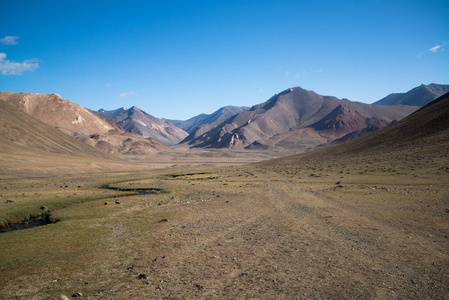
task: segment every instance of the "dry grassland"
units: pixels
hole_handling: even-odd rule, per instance
[[[0,220],[2,224],[41,212],[40,206],[52,208],[51,219],[60,221],[46,226],[0,234],[0,299],[61,299],[81,292],[83,299],[377,299],[445,299],[449,292],[449,176],[445,168],[448,159],[444,156],[434,162],[413,168],[385,167],[383,161],[352,161],[329,163],[318,161],[276,168],[276,164],[233,167],[203,167],[134,172],[107,173],[22,179],[5,179],[0,182]],[[163,190],[160,194],[143,195],[97,188],[105,184],[123,188],[154,188]]]

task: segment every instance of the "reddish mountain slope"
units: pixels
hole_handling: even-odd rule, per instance
[[[309,127],[328,138],[326,142],[344,135],[352,129],[357,130],[373,124],[385,125],[402,118],[414,111],[418,107],[404,106],[380,106],[348,101],[329,96],[322,96],[310,91],[297,87],[282,92],[274,96],[266,102],[252,107],[249,111],[242,112],[228,119],[201,126],[182,142],[194,147],[219,148],[235,148],[247,146],[256,141],[260,144],[274,145],[272,139],[277,139],[277,135],[282,135],[282,140],[287,139],[293,140],[298,132],[298,130]],[[337,126],[338,130],[332,130],[332,126]],[[342,107],[333,112],[338,106]],[[313,133],[308,132],[308,136]]]

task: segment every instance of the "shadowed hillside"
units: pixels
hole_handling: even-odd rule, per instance
[[[402,120],[390,126],[368,136],[341,145],[329,147],[306,153],[260,163],[261,166],[286,171],[305,167],[305,163],[318,161],[324,165],[328,162],[339,164],[368,160],[380,163],[384,162],[386,168],[394,166],[398,169],[403,168],[419,168],[421,164],[427,166],[438,165],[431,160],[449,162],[449,94],[445,94]],[[426,165],[421,161],[427,158]]]
[[[105,170],[124,169],[124,162],[110,156],[67,135],[39,120],[34,118],[3,101],[0,101],[0,126],[2,129],[0,133],[0,177],[21,176],[39,176],[53,174],[100,171]]]

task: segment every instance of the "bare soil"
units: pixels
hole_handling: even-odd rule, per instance
[[[46,198],[70,199],[76,193],[80,201],[53,210],[52,217],[60,219],[58,223],[31,229],[0,234],[0,299],[59,299],[81,293],[84,299],[259,299],[445,299],[449,290],[449,212],[449,177],[441,172],[425,170],[413,173],[385,173],[378,169],[362,174],[354,172],[358,165],[347,165],[344,173],[324,169],[313,171],[308,167],[293,174],[284,174],[256,166],[183,168],[166,170],[29,179],[3,180],[1,186],[0,209],[4,211],[22,203],[46,204]],[[120,198],[121,204],[115,204],[111,194],[120,192],[96,189],[105,182],[124,189],[158,188],[164,192],[153,195],[132,195]],[[14,203],[6,203],[5,199],[13,199]]]

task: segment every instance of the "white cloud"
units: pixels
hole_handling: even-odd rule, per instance
[[[286,72],[285,70],[285,76],[288,77],[289,77],[290,73],[291,72],[287,70]]]
[[[130,91],[130,92],[120,94],[119,97],[127,97],[136,93],[134,91]]]
[[[428,50],[432,52],[437,52],[442,46],[441,45],[437,45],[433,47]]]
[[[5,38],[1,39],[0,38],[0,43],[4,45],[14,45],[18,44],[17,39],[20,37],[16,36],[5,36]]]
[[[14,61],[6,60],[6,54],[4,53],[0,53],[0,71],[2,75],[22,75],[23,72],[32,72],[38,68],[39,67],[38,60],[36,59],[28,59],[21,63],[16,62]]]

